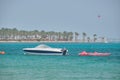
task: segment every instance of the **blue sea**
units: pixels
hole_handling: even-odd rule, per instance
[[[23,48],[30,47],[34,47],[40,44],[44,44],[42,43],[37,42],[35,43],[19,43],[15,42],[17,43],[0,43],[0,51],[3,50],[7,53],[4,55],[0,55],[0,80],[120,80],[120,43],[43,43],[52,47],[63,48],[67,48],[69,51],[69,55],[67,56],[42,56],[28,55],[24,55],[24,53],[22,50]],[[92,52],[98,51],[96,52],[107,52],[112,54],[109,56],[100,57],[96,56],[78,56],[78,52],[79,53],[83,51]]]

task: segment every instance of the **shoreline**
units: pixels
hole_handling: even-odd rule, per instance
[[[0,41],[0,43],[11,42],[11,43],[14,42],[12,43],[17,42],[23,43],[26,42],[30,43],[34,42],[32,43],[36,42],[40,42],[51,43],[56,43],[54,42],[59,43],[71,42],[70,43],[74,42],[72,43],[77,42],[81,42],[79,41]],[[83,43],[83,42],[82,41],[82,43]]]
[[[108,42],[97,42],[99,41],[95,42],[88,42],[76,41],[0,41],[0,43],[34,43],[38,42],[43,43],[110,43]]]

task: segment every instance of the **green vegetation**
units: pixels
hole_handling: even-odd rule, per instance
[[[51,31],[47,32],[43,30],[41,31],[35,30],[31,31],[19,30],[15,28],[11,29],[7,28],[1,28],[0,31],[0,40],[5,41],[72,41],[73,39],[73,32],[65,32],[67,31],[61,32],[57,32]]]
[[[27,31],[23,30],[19,30],[15,28],[12,29],[8,28],[1,28],[0,31],[0,41],[72,41],[87,42],[105,42],[105,38],[103,37],[102,36],[99,40],[97,37],[97,34],[93,34],[93,38],[87,37],[87,35],[84,31],[82,34],[82,39],[79,38],[79,35],[81,35],[77,32],[66,32],[68,31],[59,32],[49,31],[47,32],[43,30],[39,31],[40,30]]]

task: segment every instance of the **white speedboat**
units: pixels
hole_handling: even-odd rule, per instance
[[[34,48],[25,48],[22,50],[26,53],[24,54],[29,54],[42,55],[67,55],[68,50],[60,48],[52,48],[46,45],[42,44]]]

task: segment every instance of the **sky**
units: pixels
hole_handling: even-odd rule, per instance
[[[88,36],[93,36],[91,35],[96,34],[99,36],[103,36],[109,38],[119,38],[120,40],[120,0],[0,0],[0,28],[4,27],[5,28],[16,28],[20,30],[37,30],[41,31],[42,30],[49,31],[53,31],[60,32],[67,31],[78,32],[81,36],[83,32],[86,32]]]

